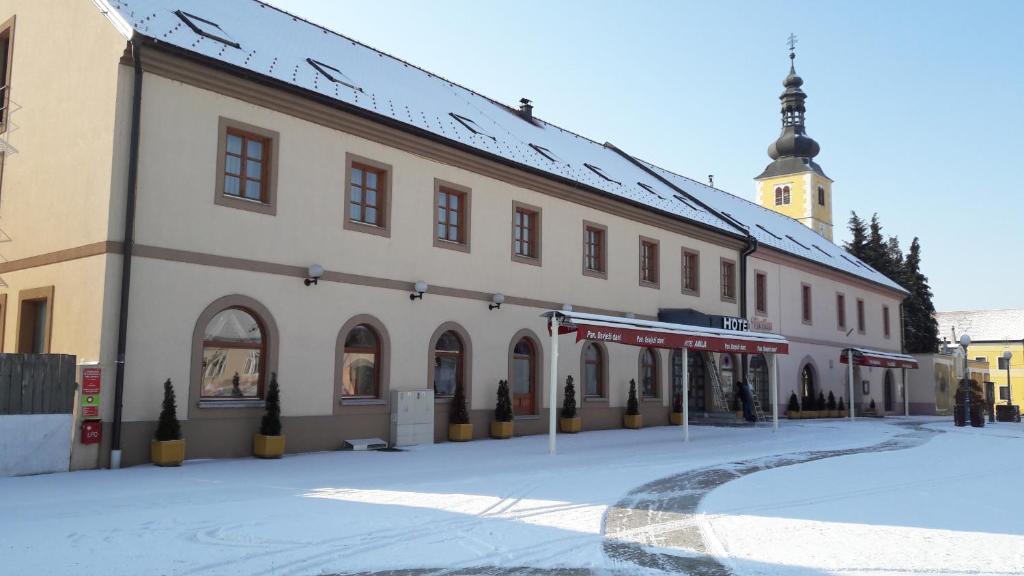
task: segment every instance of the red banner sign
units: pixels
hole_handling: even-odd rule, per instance
[[[577,324],[577,341],[588,340],[637,346],[671,349],[686,349],[704,352],[721,352],[745,354],[773,353],[788,354],[788,343],[774,343],[736,337],[700,336],[652,331],[635,328],[614,327]]]
[[[82,395],[95,395],[100,393],[101,387],[101,367],[84,367],[82,370]]]
[[[861,366],[895,368],[900,368],[917,369],[919,366],[916,360],[907,360],[877,356],[869,354],[863,354],[859,355],[855,355],[855,364]],[[842,352],[840,360],[842,364],[848,364],[848,352]]]

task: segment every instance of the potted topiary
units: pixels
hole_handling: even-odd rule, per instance
[[[631,378],[626,411],[624,417],[624,427],[630,429],[638,429],[643,427],[643,418],[639,411],[636,382]]]
[[[833,418],[838,417],[838,411],[835,397],[832,391],[830,391],[827,400],[827,404],[826,408],[828,413],[828,417]]]
[[[801,400],[801,419],[817,418],[817,403],[813,396],[804,396]]]
[[[865,415],[871,416],[875,416],[877,412],[876,404],[873,398],[870,400],[869,407],[865,411]]]
[[[175,394],[171,380],[167,379],[164,384],[164,397],[156,431],[151,444],[151,461],[158,466],[180,466],[185,456],[185,441],[181,436],[180,424],[176,416]]]
[[[461,382],[458,382],[451,403],[451,407],[449,415],[449,426],[448,437],[450,441],[458,441],[462,442],[471,440],[473,435],[473,429],[469,419],[464,391]]]
[[[820,390],[816,402],[816,408],[818,412],[818,418],[826,418],[829,416],[827,410],[827,404],[826,399],[823,393]]]
[[[681,425],[683,421],[683,402],[681,390],[676,389],[674,393],[672,401],[672,407],[670,415],[670,421],[672,425]]]
[[[790,419],[798,419],[802,418],[799,402],[795,392],[791,392],[791,395],[788,402],[787,411],[787,417]]]
[[[254,436],[254,455],[259,458],[281,458],[285,448],[285,436],[281,434],[282,428],[280,417],[279,385],[276,379],[276,373],[271,373],[271,381],[268,387],[265,403],[265,413],[261,422],[259,433]]]
[[[837,412],[839,417],[844,418],[848,417],[848,411],[842,396],[840,396],[837,405]]]
[[[566,379],[563,403],[560,416],[560,431],[564,433],[578,433],[581,429],[581,418],[578,416],[575,395],[575,390],[572,377],[570,374]]]
[[[508,383],[506,380],[499,380],[496,408],[494,414],[494,419],[491,423],[490,428],[491,437],[498,439],[507,439],[512,437],[513,433],[513,414]]]

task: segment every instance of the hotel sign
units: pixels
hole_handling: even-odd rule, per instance
[[[634,346],[673,349],[684,348],[704,352],[724,352],[746,354],[771,353],[788,354],[788,342],[768,342],[740,337],[704,336],[646,330],[640,328],[597,326],[580,323],[577,326],[577,342],[586,340],[629,345]]]

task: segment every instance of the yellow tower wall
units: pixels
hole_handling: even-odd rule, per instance
[[[806,171],[800,173],[785,175],[757,180],[757,193],[756,202],[762,206],[790,217],[809,227],[830,241],[833,239],[832,200],[831,187],[832,181],[811,171]],[[781,186],[790,186],[790,204],[775,206],[775,188]],[[824,187],[825,205],[818,203],[818,186]]]

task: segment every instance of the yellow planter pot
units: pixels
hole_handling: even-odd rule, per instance
[[[450,441],[462,442],[471,440],[473,436],[473,429],[472,424],[449,424],[448,437]]]
[[[838,418],[840,414],[838,410],[830,410],[828,411],[830,419],[831,418]]]
[[[848,418],[849,414],[848,410],[840,410],[842,411],[837,411],[840,418]]]
[[[254,437],[253,453],[256,457],[261,458],[272,459],[281,458],[285,449],[285,435],[273,436],[268,436],[257,434]]]
[[[560,431],[564,433],[577,433],[581,431],[582,423],[581,417],[577,417],[571,418],[560,418]]]
[[[642,415],[630,415],[626,414],[628,415],[624,415],[624,419],[623,426],[629,429],[638,429],[642,428],[643,424],[643,419]]]
[[[152,463],[158,466],[180,466],[185,458],[185,439],[163,441],[151,440],[151,459]]]
[[[511,421],[506,422],[496,421],[492,421],[490,425],[490,434],[492,438],[499,439],[507,439],[513,437],[513,422]]]
[[[683,422],[683,414],[680,412],[670,412],[670,423],[673,425],[681,425]]]
[[[818,412],[815,410],[803,410],[799,413],[801,414],[800,419],[811,419],[818,418]]]
[[[802,417],[801,412],[797,411],[788,411],[787,414],[788,419],[801,419]]]

